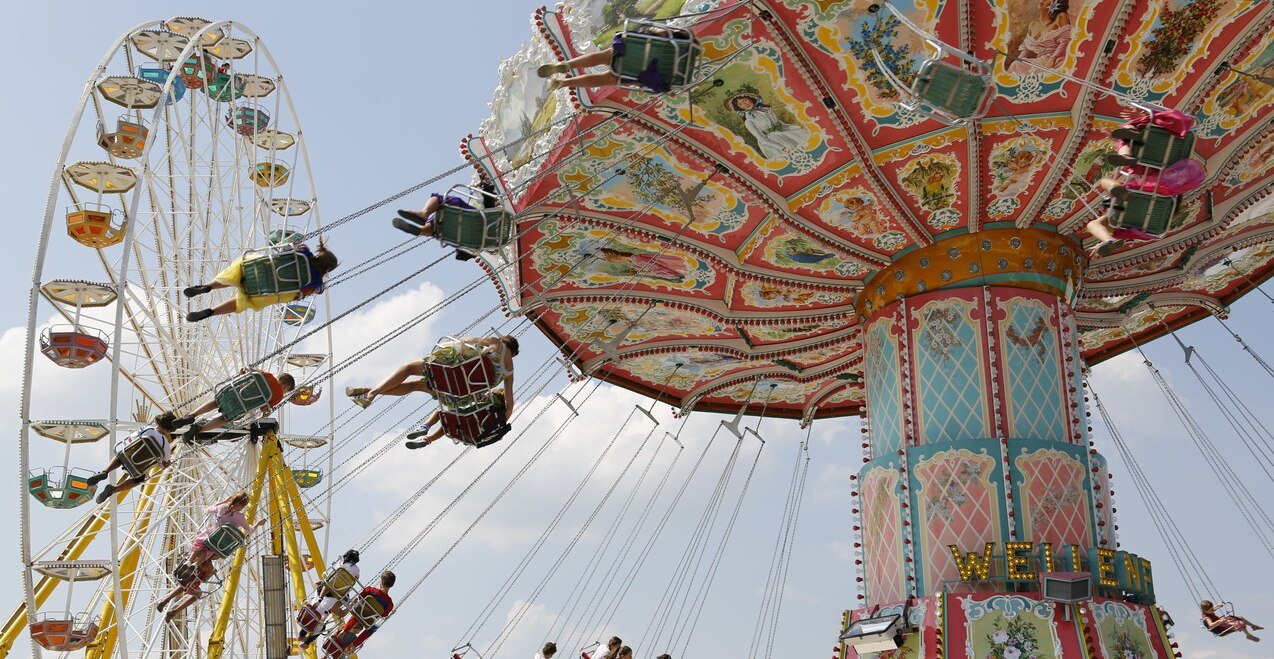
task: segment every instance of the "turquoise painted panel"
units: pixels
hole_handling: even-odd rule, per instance
[[[986,408],[987,399],[983,336],[980,324],[971,318],[977,302],[953,297],[929,302],[911,311],[916,327],[913,334],[916,384],[919,412],[917,424],[919,437],[926,443],[990,436]]]
[[[866,333],[864,349],[864,367],[871,427],[872,455],[878,455],[896,452],[902,445],[903,439],[899,350],[897,338],[893,333],[894,318],[885,316],[872,323]]]
[[[1022,297],[1016,297],[996,302],[1005,316],[999,326],[1009,423],[1008,434],[1015,437],[1045,440],[1064,440],[1067,436],[1067,427],[1063,406],[1063,378],[1061,371],[1058,328],[1053,322],[1051,307],[1038,300]]]

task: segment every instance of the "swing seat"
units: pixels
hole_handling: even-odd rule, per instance
[[[653,71],[661,82],[671,89],[688,85],[693,81],[702,50],[691,31],[655,22],[631,19],[627,19],[619,36],[623,44],[623,55],[617,53],[611,60],[612,73],[619,78],[619,86],[625,89],[650,92],[648,71]],[[665,30],[667,34],[651,33],[650,28]]]
[[[321,615],[317,610],[316,606],[307,602],[298,610],[296,619],[299,630],[307,634],[311,634],[319,630],[323,625],[325,616]]]
[[[282,322],[287,325],[292,326],[302,326],[312,321],[316,315],[316,309],[310,304],[303,302],[293,302],[284,306],[282,310]]]
[[[498,384],[495,364],[491,354],[476,347],[450,341],[451,345],[442,342],[426,360],[425,376],[431,388],[438,394],[456,398],[469,396],[488,389]]]
[[[920,67],[913,82],[912,91],[919,100],[929,105],[942,110],[959,119],[966,119],[983,116],[994,91],[989,79],[985,76],[949,62],[932,59],[924,62]]]
[[[217,65],[205,54],[191,54],[181,65],[179,74],[183,82],[188,89],[200,89],[217,74]]]
[[[30,625],[31,638],[44,649],[56,652],[68,652],[83,649],[97,637],[99,630],[97,624],[89,617],[83,614],[76,616],[67,612],[41,613],[35,622]]]
[[[1189,157],[1192,152],[1195,136],[1193,132],[1188,132],[1185,137],[1180,137],[1168,130],[1153,124],[1149,124],[1142,129],[1140,138],[1133,141],[1131,145],[1131,154],[1140,164],[1153,167],[1164,168]]]
[[[225,117],[226,124],[240,136],[249,137],[263,130],[269,125],[270,119],[268,114],[258,109],[247,107],[237,107],[230,110]]]
[[[268,243],[273,246],[290,245],[300,243],[304,240],[304,235],[297,231],[289,229],[275,229],[268,234]]]
[[[466,414],[444,411],[440,413],[440,421],[445,434],[457,442],[479,448],[496,443],[507,434],[509,427],[504,423],[504,413],[489,406]]]
[[[146,64],[138,67],[138,78],[163,86],[169,77],[170,71],[159,64]],[[180,76],[174,79],[166,103],[171,104],[181,100],[184,96],[187,87]]]
[[[318,401],[321,396],[321,388],[317,388],[309,385],[302,385],[295,388],[289,402],[295,405],[304,406],[310,405]]]
[[[325,657],[329,658],[344,657],[347,651],[351,649],[349,646],[357,636],[352,633],[345,633],[337,631],[326,637],[322,645],[322,649]]]
[[[120,460],[123,470],[135,479],[146,477],[149,470],[153,467],[161,463],[163,456],[163,447],[158,440],[148,434],[142,434],[129,437],[116,447],[116,455]]]
[[[497,198],[482,190],[466,185],[456,185],[449,189],[443,198],[455,197],[466,201],[470,208],[443,203],[435,215],[434,235],[441,243],[471,252],[492,251],[497,250],[512,241],[515,217],[500,205]],[[488,209],[492,201],[498,202]]]
[[[125,159],[136,159],[142,155],[149,136],[149,130],[145,123],[139,120],[133,120],[126,117],[120,117],[116,123],[116,131],[107,133],[104,125],[99,124],[97,128],[97,142],[102,148],[115,157]]]
[[[357,598],[350,608],[350,613],[359,623],[365,627],[371,627],[386,617],[385,609],[381,602],[372,595],[368,594]]]
[[[225,524],[210,534],[206,542],[206,548],[219,558],[225,558],[244,545],[247,540],[247,534],[235,524]]]
[[[1128,197],[1122,204],[1113,207],[1109,222],[1110,228],[1133,228],[1158,237],[1163,235],[1167,232],[1177,206],[1177,198],[1130,191]]]
[[[290,173],[289,169],[285,166],[281,164],[269,162],[262,162],[254,164],[250,172],[250,179],[260,187],[277,187],[283,185],[289,179]]]
[[[124,221],[121,213],[106,206],[90,202],[83,202],[70,207],[66,215],[67,232],[70,237],[81,244],[91,248],[100,249],[120,243],[124,237]]]
[[[237,377],[217,389],[215,397],[219,411],[227,421],[235,421],[246,416],[251,412],[269,403],[271,395],[270,388],[264,374],[257,372],[251,372]]]
[[[306,489],[316,486],[322,481],[322,471],[318,470],[300,469],[293,469],[292,473],[294,480],[299,488]]]
[[[357,581],[353,575],[344,567],[337,567],[328,571],[319,583],[319,587],[325,588],[336,597],[343,598],[357,585]]]
[[[275,295],[298,292],[310,278],[309,262],[305,255],[289,246],[278,250],[257,250],[246,252],[242,260],[242,275],[240,285],[246,295],[250,297]]]
[[[41,352],[56,364],[65,368],[84,368],[100,361],[108,355],[109,339],[105,333],[97,330],[88,330],[71,326],[56,326],[43,330],[40,338]]]
[[[209,81],[204,90],[211,99],[218,102],[229,102],[237,100],[244,96],[244,84],[238,75],[227,73],[216,73]]]
[[[28,475],[27,483],[29,493],[47,507],[55,509],[72,509],[90,501],[97,487],[88,485],[87,477],[93,475],[90,471],[77,468],[68,470],[62,466],[48,469],[34,469]]]

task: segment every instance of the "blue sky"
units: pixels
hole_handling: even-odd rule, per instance
[[[8,244],[0,272],[12,282],[26,282],[52,165],[85,76],[117,34],[145,20],[185,14],[242,21],[263,37],[280,65],[300,114],[325,219],[334,219],[460,163],[456,144],[485,118],[500,62],[529,37],[534,2],[401,2],[23,3],[9,11],[11,56],[0,61],[0,80],[11,93],[3,108],[8,157],[0,167],[8,188]],[[458,640],[581,478],[639,397],[604,387],[572,426],[368,646],[377,657],[440,656]],[[1274,622],[1274,597],[1266,577],[1269,556],[1259,548],[1174,420],[1138,358],[1128,356],[1097,367],[1093,379],[1135,452],[1225,595],[1258,623]],[[861,464],[856,422],[834,421],[814,425],[808,485],[774,653],[779,657],[821,656],[833,646],[841,610],[855,603],[847,477]],[[805,434],[789,422],[765,421],[760,430],[768,441],[691,644],[691,655],[708,659],[743,656],[748,648],[782,511],[796,444]],[[1256,657],[1245,640],[1208,638],[1193,621],[1195,612],[1113,448],[1099,428],[1097,444],[1113,463],[1121,535],[1125,547],[1153,559],[1161,599],[1182,624],[1178,629],[1189,657]],[[705,464],[607,631],[624,636],[644,657],[657,655],[639,639],[654,613],[729,450],[719,436]],[[370,527],[456,454],[453,446],[441,444],[419,453],[391,452],[343,490],[336,506],[332,550],[362,543]],[[645,435],[650,423],[634,420],[561,525],[476,638],[492,639],[518,599],[526,599]],[[338,354],[351,351],[477,276],[476,266],[448,262],[336,328]],[[563,412],[557,406],[400,568],[400,584],[415,583],[494,496]],[[501,653],[531,656],[567,602],[568,593],[629,490],[621,486]],[[1182,392],[1257,497],[1267,500],[1273,490],[1181,365],[1176,346],[1161,341],[1147,350]],[[367,382],[496,303],[494,291],[488,286],[349,370],[346,380]],[[1269,402],[1270,381],[1214,322],[1182,331],[1253,405]],[[485,453],[446,476],[366,556],[373,567],[389,557],[491,458]],[[382,210],[331,236],[332,246],[349,264],[402,240]],[[0,290],[0,369],[20,366],[25,290],[18,284]],[[433,245],[333,292],[333,309],[341,310],[440,253]],[[1256,294],[1236,307],[1232,327],[1269,359],[1274,353],[1267,331],[1272,305]],[[685,451],[663,495],[670,494],[718,421],[709,415],[687,425]],[[0,570],[0,602],[19,600],[17,548],[8,553],[10,569]],[[549,355],[549,343],[531,332],[520,364],[537,364]],[[667,465],[670,448],[663,448],[635,499],[642,502]],[[20,382],[0,385],[0,401],[15,413]],[[625,534],[634,510],[609,550],[637,540]],[[37,510],[41,524],[57,525],[59,512]],[[658,413],[667,430],[677,427],[665,406]],[[15,525],[13,509],[4,506],[0,522]],[[747,445],[740,462],[750,461],[755,446]],[[17,414],[5,422],[15,438]],[[732,484],[731,497],[744,475],[739,469]],[[360,444],[382,441],[370,434]]]

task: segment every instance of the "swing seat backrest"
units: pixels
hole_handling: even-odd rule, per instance
[[[385,608],[377,598],[370,594],[365,594],[360,597],[351,605],[350,610],[351,615],[361,624],[365,627],[370,627],[378,622],[385,617]]]
[[[515,217],[501,208],[477,209],[468,209],[444,204],[436,214],[435,225],[435,236],[444,244],[475,252],[496,250],[511,242]]]
[[[247,539],[247,534],[235,524],[225,524],[210,534],[206,542],[208,549],[219,558],[225,558],[245,544]]]
[[[982,75],[946,61],[930,59],[924,62],[917,71],[912,90],[921,100],[954,116],[965,119],[980,115],[985,111],[985,105],[993,91],[988,79]]]
[[[163,455],[163,448],[159,441],[149,434],[140,434],[124,440],[116,451],[121,463],[122,468],[133,478],[141,478],[145,477],[149,469],[161,462]]]
[[[1155,236],[1161,236],[1167,232],[1171,221],[1176,210],[1177,198],[1157,195],[1141,192],[1130,192],[1128,198],[1112,212],[1109,223],[1112,228],[1134,228]]]
[[[276,295],[282,293],[298,292],[310,279],[309,262],[305,255],[291,249],[284,249],[276,251],[251,251],[245,254],[242,260],[242,273],[241,286],[245,294],[251,297],[255,296]]]
[[[1179,137],[1167,129],[1153,125],[1147,125],[1141,132],[1141,138],[1134,141],[1131,147],[1131,156],[1141,164],[1153,167],[1164,168],[1191,156],[1195,137],[1193,132],[1187,133],[1185,137]]]
[[[455,397],[463,397],[494,387],[498,382],[494,360],[491,354],[474,346],[462,345],[445,346],[441,344],[426,361],[425,375],[432,389],[439,394]]]
[[[504,418],[501,410],[486,407],[472,412],[462,414],[444,410],[440,415],[440,421],[445,434],[460,443],[480,448],[496,442],[503,438]]]
[[[625,88],[646,91],[651,91],[639,82],[641,77],[653,63],[660,78],[673,88],[689,84],[693,81],[702,48],[689,30],[668,27],[660,24],[631,20],[626,22],[621,38],[624,44],[624,55],[616,54],[612,59],[612,71],[620,80],[620,85]],[[667,30],[670,34],[653,34],[644,30],[652,27]]]
[[[254,371],[237,377],[217,389],[215,397],[219,411],[229,421],[233,421],[245,416],[250,412],[269,403],[271,394],[270,388],[264,375]]]
[[[355,578],[348,570],[343,567],[336,567],[326,573],[319,584],[339,598],[345,597],[355,586],[357,582]]]

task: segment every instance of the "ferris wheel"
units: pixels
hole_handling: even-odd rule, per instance
[[[0,656],[21,656],[28,637],[33,656],[83,652],[86,657],[266,656],[288,642],[276,620],[292,591],[302,589],[306,571],[322,568],[322,549],[314,532],[330,518],[330,491],[318,486],[331,459],[332,396],[312,407],[331,373],[331,335],[310,337],[305,355],[290,347],[327,303],[322,296],[191,324],[182,288],[208,281],[245,251],[297,243],[321,229],[317,197],[298,117],[275,61],[257,34],[239,23],[179,17],[140,24],[117,38],[86,80],[53,173],[30,292],[19,463],[27,491],[20,504],[24,599],[0,631]],[[276,373],[288,371],[299,384],[285,413],[228,428],[210,442],[174,443],[170,465],[131,491],[98,503],[86,477],[126,450],[128,435],[161,411],[188,413],[246,366]],[[176,585],[171,575],[206,522],[206,508],[242,490],[254,495],[246,515],[274,522],[226,556],[194,605],[168,620],[154,606]],[[306,427],[310,432],[286,434],[280,428]],[[304,468],[292,470],[283,452]]]

